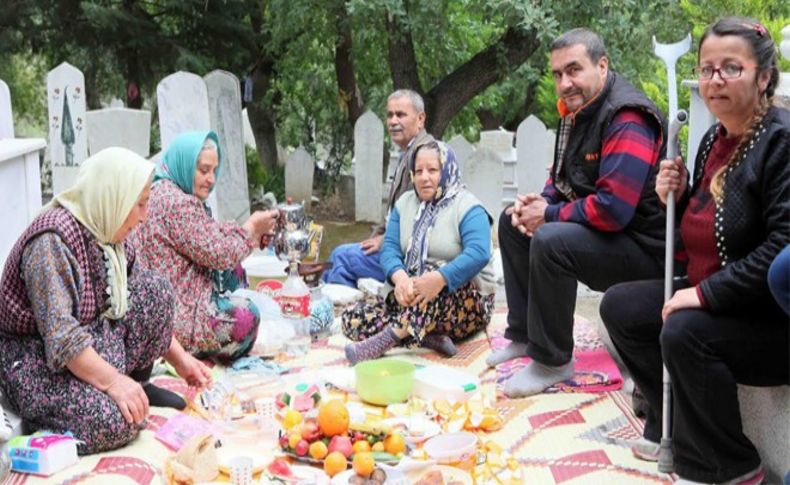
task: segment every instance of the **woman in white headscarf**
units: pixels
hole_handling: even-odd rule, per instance
[[[154,165],[125,148],[107,148],[84,161],[74,186],[56,196],[20,237],[9,254],[0,285],[0,385],[18,414],[36,428],[60,432],[71,431],[80,442],[77,450],[82,454],[117,448],[135,438],[151,404],[184,407],[181,397],[147,383],[154,360],[163,355],[190,384],[201,387],[211,383],[208,368],[185,352],[172,336],[173,294],[168,282],[156,274],[134,269],[134,252],[123,240],[136,225],[145,218]]]

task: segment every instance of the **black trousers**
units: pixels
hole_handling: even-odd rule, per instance
[[[576,223],[547,223],[541,226],[532,238],[523,235],[511,224],[510,217],[503,211],[500,217],[498,231],[504,274],[508,310],[506,338],[528,344],[528,355],[540,363],[555,366],[571,361],[573,348],[573,320],[578,280],[597,291],[603,291],[613,284],[625,281],[660,277],[662,270],[659,261],[640,247],[631,237],[623,233],[604,233]]]
[[[615,345],[650,407],[643,436],[652,441],[659,441],[661,436],[662,380],[662,356],[672,379],[673,401],[672,439],[676,472],[684,478],[705,482],[720,482],[729,480],[755,469],[760,463],[759,455],[742,430],[736,383],[758,386],[780,385],[789,383],[788,321],[775,306],[727,315],[714,314],[703,309],[688,309],[675,312],[662,324],[663,280],[653,280],[618,284],[607,291],[601,303],[601,315]],[[676,289],[687,285],[676,282]]]

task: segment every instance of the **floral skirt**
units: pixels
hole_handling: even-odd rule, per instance
[[[34,430],[45,429],[60,433],[70,431],[80,441],[77,447],[79,454],[89,454],[121,447],[136,437],[140,430],[139,425],[127,423],[114,400],[106,393],[79,379],[67,369],[50,369],[46,362],[44,342],[40,335],[20,336],[0,336],[0,384],[13,407]],[[129,281],[129,309],[123,319],[113,322],[99,316],[88,329],[93,339],[92,347],[104,360],[124,374],[150,366],[168,350],[171,341],[174,300],[170,283],[157,274],[138,270]]]
[[[490,321],[494,306],[495,294],[482,296],[473,283],[470,282],[452,292],[445,289],[425,306],[403,307],[398,303],[393,292],[389,293],[386,298],[377,297],[374,301],[362,301],[342,313],[342,331],[347,338],[356,341],[364,340],[380,332],[389,325],[395,328],[406,329],[411,338],[404,339],[404,345],[419,346],[423,337],[430,333],[438,333],[447,335],[454,341],[463,340],[486,328]]]
[[[218,272],[215,276],[215,288],[211,295],[212,315],[209,320],[209,327],[212,331],[219,347],[214,350],[197,352],[196,356],[200,358],[214,358],[222,362],[230,362],[249,353],[253,346],[256,339],[260,322],[260,313],[256,305],[248,299],[230,294],[237,289],[246,287],[246,274],[239,264],[234,270]]]

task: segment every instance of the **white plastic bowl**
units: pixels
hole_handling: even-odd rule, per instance
[[[457,432],[437,435],[431,438],[424,443],[424,449],[430,458],[435,460],[440,464],[449,465],[468,470],[474,467],[476,460],[476,451],[478,439],[476,435],[468,432]]]

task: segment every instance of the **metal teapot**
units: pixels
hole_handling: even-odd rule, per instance
[[[294,204],[289,197],[287,203],[277,205],[280,212],[277,230],[273,240],[274,251],[280,260],[297,261],[303,259],[309,255],[312,242],[316,235],[315,231],[310,231],[311,219],[306,216],[304,204]]]
[[[280,215],[278,219],[278,224],[287,230],[302,229],[307,229],[311,221],[307,217],[303,200],[302,203],[293,203],[291,198],[288,198],[286,203],[282,203],[277,205]]]
[[[310,254],[312,240],[315,238],[315,231],[310,231],[303,229],[296,229],[290,230],[284,229],[276,234],[273,241],[275,253],[279,259],[289,261],[298,261],[303,259]]]

